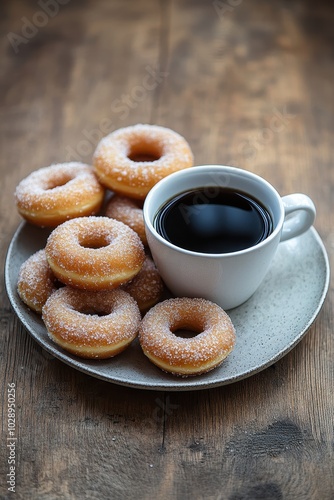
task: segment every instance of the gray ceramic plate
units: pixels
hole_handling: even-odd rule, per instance
[[[41,318],[26,307],[20,300],[16,291],[16,283],[20,266],[32,253],[45,246],[48,231],[23,223],[16,232],[9,247],[6,261],[5,276],[7,292],[13,308],[22,323],[34,339],[49,353],[76,369],[98,378],[114,383],[136,388],[175,391],[205,389],[227,384],[246,378],[268,367],[288,352],[301,340],[316,318],[325,299],[329,284],[329,267],[328,258],[323,243],[314,228],[298,238],[280,244],[269,273],[261,286],[251,299],[241,306],[228,312],[236,328],[237,338],[235,349],[220,367],[207,374],[189,378],[178,378],[163,372],[148,361],[142,352],[137,340],[124,352],[112,359],[106,360],[83,360],[67,353],[53,343],[49,338]]]

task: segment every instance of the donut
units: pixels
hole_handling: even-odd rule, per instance
[[[141,317],[138,307],[134,299],[124,291],[119,289],[107,291],[91,292],[71,288],[66,286],[53,293],[49,298],[43,308],[42,315],[49,337],[58,345],[69,352],[83,358],[110,358],[124,350],[137,335]]]
[[[108,203],[106,208],[105,215],[108,217],[113,218],[122,222],[132,228],[139,236],[143,244],[147,247],[147,240],[145,230],[143,215],[142,204],[139,200],[131,199],[131,198],[119,195],[114,195]]]
[[[73,219],[65,222],[53,230],[47,240],[45,249],[48,262],[56,277],[65,284],[78,288],[89,290],[106,290],[114,288],[130,280],[140,271],[145,259],[144,248],[139,237],[132,229],[121,222],[105,217],[90,216]]]
[[[181,376],[198,375],[209,371],[220,365],[232,350],[235,343],[235,332],[233,324],[226,312],[213,302],[199,298],[189,298],[172,298],[159,303],[147,312],[142,321],[139,331],[139,339],[143,352],[153,363],[166,372]],[[175,332],[182,329],[194,331],[198,334],[191,338],[178,337]]]
[[[69,219],[96,214],[100,209],[104,196],[104,189],[98,181],[91,166],[76,162],[56,164],[34,171],[19,183],[15,191],[15,200],[18,211],[22,217],[31,223],[39,226],[54,227]]]
[[[193,166],[193,154],[187,141],[179,134],[171,129],[155,125],[139,124],[116,130],[102,139],[97,146],[93,158],[93,166],[100,182],[113,191],[134,198],[143,200],[151,188],[160,180],[173,172]]]
[[[152,259],[147,255],[142,268],[139,272],[131,281],[122,286],[123,290],[129,293],[136,301],[142,314],[145,312],[160,300],[164,288],[162,280],[158,271]]]
[[[40,314],[42,313],[42,308],[49,297],[57,288],[56,284],[57,280],[49,266],[44,249],[42,249],[30,256],[20,267],[18,276],[17,289],[19,295],[22,301],[32,310]]]

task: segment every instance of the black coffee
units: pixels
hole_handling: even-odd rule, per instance
[[[159,210],[154,221],[157,232],[167,240],[177,246],[194,252],[211,253],[225,253],[234,252],[251,247],[264,240],[272,232],[272,221],[270,215],[264,206],[247,194],[226,188],[206,187],[181,193],[168,202]]]

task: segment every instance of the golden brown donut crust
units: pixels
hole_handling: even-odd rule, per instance
[[[147,247],[147,241],[143,216],[142,202],[138,200],[132,199],[128,197],[115,194],[108,203],[106,209],[105,216],[112,218],[122,222],[130,227],[138,234],[143,244]]]
[[[46,258],[45,250],[43,248],[30,256],[20,267],[17,285],[17,291],[22,301],[31,309],[40,314],[42,313],[42,308],[49,297],[57,288],[55,284],[57,280],[50,267]]]
[[[105,217],[92,217],[82,217],[65,222],[52,231],[47,241],[46,248],[46,255],[50,266],[56,277],[65,284],[78,288],[89,290],[106,290],[114,288],[130,280],[140,271],[145,259],[144,248],[138,235],[130,228],[121,222]]]
[[[216,304],[200,298],[173,298],[159,303],[149,310],[142,321],[139,332],[139,340],[144,353],[151,361],[163,370],[174,374],[184,376],[195,375],[207,372],[220,365],[232,350],[235,343],[235,331],[229,316]],[[189,329],[199,334],[191,338],[180,337],[172,333],[180,329]]]
[[[185,138],[176,132],[168,128],[155,125],[138,124],[116,130],[101,140],[96,149],[93,159],[93,165],[98,178],[101,183],[113,191],[137,199],[144,200],[150,189],[160,180],[173,172],[193,166],[193,154]]]
[[[50,337],[53,341],[69,352],[83,358],[110,358],[123,351],[133,340],[137,335],[141,317],[139,309],[134,299],[121,289],[99,292],[89,292],[65,286],[50,296],[43,308],[43,319]]]
[[[39,226],[54,227],[67,220],[78,217],[96,214],[100,210],[104,197],[104,189],[98,181],[91,166],[77,162],[69,162],[71,163],[56,164],[34,171],[19,183],[15,192],[16,206],[21,216],[31,223]]]
[[[164,289],[163,282],[157,269],[152,259],[147,255],[143,265],[143,266],[139,273],[129,282],[123,285],[123,289],[131,295],[136,301],[142,314],[145,312],[160,300]]]

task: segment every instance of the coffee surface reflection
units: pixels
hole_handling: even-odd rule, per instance
[[[181,193],[163,205],[156,215],[154,224],[157,231],[164,239],[177,246],[195,252],[214,254],[235,252],[252,247],[267,238],[272,231],[272,222],[270,214],[261,203],[245,193],[223,187],[212,186],[188,191]]]

